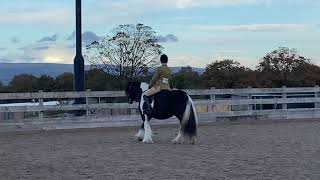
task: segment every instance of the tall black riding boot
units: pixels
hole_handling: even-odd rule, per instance
[[[152,110],[148,96],[145,96],[144,94],[143,98],[145,102],[145,106],[146,105],[143,111],[143,113],[149,116],[153,115],[152,114]]]

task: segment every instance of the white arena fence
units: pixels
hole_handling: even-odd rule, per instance
[[[137,107],[137,103],[132,104],[128,104],[125,92],[121,91],[92,91],[88,90],[84,92],[48,92],[18,93],[0,93],[0,131],[6,130],[46,129],[61,129],[103,127],[128,126],[140,125],[141,121]],[[243,119],[258,120],[262,120],[308,119],[313,119],[320,118],[320,87],[314,87],[288,88],[287,87],[277,88],[256,88],[234,89],[215,89],[215,88],[199,90],[184,90],[190,94],[194,101],[198,115],[199,122],[235,120]],[[171,119],[164,121],[152,121],[156,124],[162,124],[179,123]],[[73,104],[75,98],[82,98],[86,104]]]

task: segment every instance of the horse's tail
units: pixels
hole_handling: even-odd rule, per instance
[[[197,134],[197,124],[198,122],[196,113],[193,102],[190,96],[187,93],[187,103],[185,111],[183,115],[182,123],[181,124],[182,130],[184,134],[189,136],[191,138],[196,138]]]

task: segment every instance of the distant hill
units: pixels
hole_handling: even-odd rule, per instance
[[[0,81],[4,83],[4,84],[8,84],[15,75],[24,74],[31,74],[35,76],[48,75],[54,77],[55,77],[65,72],[73,72],[73,65],[71,64],[56,64],[36,63],[0,63]]]
[[[48,75],[54,77],[55,77],[65,72],[73,73],[73,64],[59,64],[39,63],[0,63],[0,81],[5,84],[7,85],[12,79],[15,75],[24,74],[31,74],[35,76]],[[196,71],[201,74],[204,72],[204,68],[193,68],[195,72]],[[179,71],[182,67],[172,67],[172,71],[175,73]],[[90,64],[85,67],[86,70],[90,69]]]

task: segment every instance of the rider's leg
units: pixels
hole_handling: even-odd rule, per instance
[[[143,93],[143,98],[146,105],[146,109],[144,110],[143,111],[144,114],[150,115],[152,114],[152,110],[150,101],[149,101],[148,97],[153,95],[159,92],[160,92],[161,88],[160,90],[160,87],[153,87],[149,89]]]

